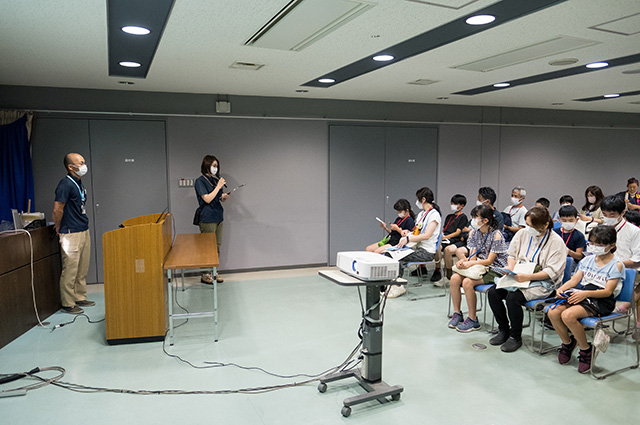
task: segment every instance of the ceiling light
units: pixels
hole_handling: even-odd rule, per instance
[[[606,62],[593,62],[595,63],[590,63],[586,65],[587,68],[594,69],[603,68],[608,66],[609,64]]]
[[[142,27],[138,26],[125,26],[121,28],[123,32],[134,35],[148,35],[151,31],[147,28]]]
[[[607,94],[603,96],[606,98],[615,98],[620,96],[620,94],[616,93],[612,93],[614,94]]]
[[[330,84],[335,82],[335,79],[329,78],[322,78],[317,81],[324,84]]]
[[[467,18],[465,22],[470,25],[483,25],[488,24],[494,21],[495,21],[496,17],[492,15],[478,15]]]
[[[493,87],[500,88],[508,87],[512,84],[505,82],[501,83],[497,83],[493,85]]]
[[[383,55],[378,55],[373,57],[373,60],[376,61],[381,62],[385,62],[390,61],[394,59],[394,56],[386,54],[381,54]]]
[[[141,64],[137,62],[127,61],[123,61],[119,62],[120,67],[121,66],[131,68],[136,68],[141,66]]]

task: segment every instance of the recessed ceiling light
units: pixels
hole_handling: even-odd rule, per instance
[[[578,62],[578,59],[574,58],[562,58],[564,59],[559,59],[553,60],[549,62],[549,65],[554,66],[566,66],[574,64]]]
[[[606,62],[593,62],[595,63],[590,63],[586,65],[587,68],[594,69],[603,68],[608,66],[609,64]]]
[[[124,67],[135,68],[140,67],[141,65],[140,63],[131,61],[122,61],[118,63],[120,64],[119,65]]]
[[[616,93],[612,93],[614,94],[607,94],[603,96],[606,98],[615,98],[620,96],[620,94]]]
[[[335,82],[335,79],[329,78],[322,78],[317,81],[324,84],[330,84]]]
[[[500,88],[509,87],[510,85],[510,83],[504,82],[503,83],[499,83],[493,84],[493,87]]]
[[[134,35],[146,35],[150,33],[151,31],[147,28],[142,27],[138,26],[125,26],[121,28],[123,32]]]
[[[117,83],[125,85],[133,85],[134,83],[135,82],[127,81],[120,81]]]
[[[492,15],[478,15],[467,18],[465,22],[470,25],[483,25],[488,24],[494,21],[495,21],[496,17]]]
[[[383,55],[378,55],[373,57],[374,62],[375,61],[382,62],[390,61],[394,59],[394,56],[386,54],[381,54]]]

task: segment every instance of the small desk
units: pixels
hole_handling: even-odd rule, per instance
[[[380,318],[380,287],[388,284],[406,285],[407,281],[401,278],[394,281],[364,281],[351,276],[338,270],[320,270],[319,275],[341,286],[366,286],[366,297],[362,349],[363,361],[360,370],[332,373],[321,378],[317,389],[322,393],[327,390],[327,383],[352,377],[356,379],[362,388],[368,393],[344,399],[341,412],[344,417],[348,417],[351,412],[351,406],[373,400],[377,400],[381,403],[388,403],[386,397],[390,397],[393,402],[399,400],[403,387],[399,385],[391,386],[382,381],[382,328],[383,324]]]
[[[212,276],[216,276],[216,269],[219,264],[216,236],[214,233],[202,233],[198,234],[178,234],[168,255],[163,268],[167,271],[168,281],[169,326],[170,345],[173,345],[173,318],[191,318],[214,317],[214,341],[218,342],[218,307],[217,282],[214,277],[213,284],[214,295],[213,306],[213,311],[209,312],[201,312],[173,314],[173,297],[172,288],[173,284],[172,271],[179,270],[182,272],[186,269],[195,269],[199,270],[204,269],[211,270]]]

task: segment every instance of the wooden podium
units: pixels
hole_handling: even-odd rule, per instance
[[[159,341],[163,341],[167,327],[167,286],[163,269],[164,260],[172,245],[171,215],[151,214],[130,219],[123,222],[123,227],[103,234],[104,289],[105,298],[106,338],[110,345],[116,344]]]

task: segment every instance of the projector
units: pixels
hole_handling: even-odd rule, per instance
[[[366,281],[385,281],[392,280],[398,277],[399,271],[399,265],[398,261],[377,253],[362,251],[352,251],[348,252],[337,252],[337,266],[341,271]]]

